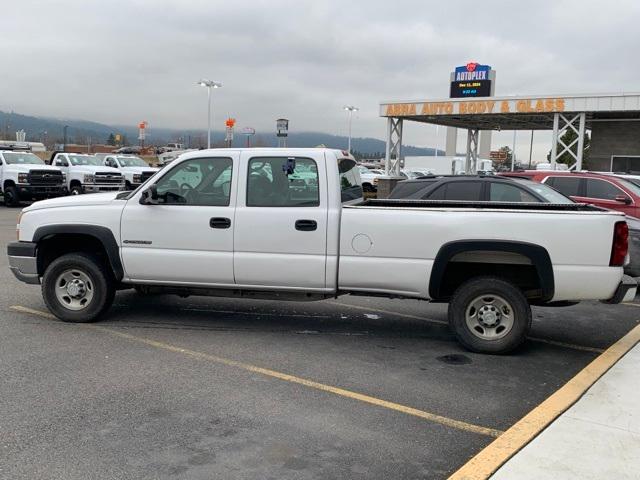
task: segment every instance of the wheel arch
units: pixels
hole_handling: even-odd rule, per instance
[[[553,298],[555,290],[553,269],[550,257],[546,249],[542,246],[526,242],[491,240],[464,240],[450,242],[442,246],[436,256],[431,272],[429,284],[429,295],[431,299],[437,300],[444,297],[443,290],[447,268],[456,255],[472,252],[492,252],[502,254],[515,254],[527,258],[535,270],[538,283],[542,292],[540,303],[548,302]]]
[[[53,241],[57,238],[68,239],[79,239],[88,238],[92,239],[100,244],[104,250],[107,260],[116,280],[119,281],[124,277],[124,271],[120,257],[120,250],[112,231],[107,227],[95,225],[86,225],[69,224],[65,225],[48,225],[40,227],[35,231],[32,241],[38,245],[38,272],[41,276],[44,272],[44,257],[42,254],[43,247],[48,242]]]

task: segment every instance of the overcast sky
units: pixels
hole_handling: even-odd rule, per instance
[[[220,131],[227,116],[236,117],[239,126],[252,126],[259,130],[273,130],[276,117],[289,117],[291,130],[346,133],[345,103],[361,107],[353,122],[353,136],[384,137],[384,120],[378,117],[378,105],[381,100],[443,98],[448,95],[449,71],[471,60],[490,65],[497,71],[496,95],[639,91],[640,0],[515,1],[339,0],[292,1],[144,0],[117,1],[70,0],[46,1],[23,0],[2,5],[0,109],[28,114],[91,120],[111,124],[135,124],[146,119],[152,127],[206,128],[206,91],[195,83],[201,77],[222,81],[225,87],[214,92],[214,126]],[[437,140],[434,126],[407,126],[406,143],[444,147],[443,131]],[[518,155],[528,157],[529,133],[519,133]],[[494,148],[512,142],[512,133],[494,134]],[[533,155],[547,151],[549,139],[540,134]]]

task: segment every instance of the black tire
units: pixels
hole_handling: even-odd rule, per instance
[[[18,191],[16,187],[12,185],[5,187],[4,194],[4,198],[5,206],[13,208],[18,206],[20,202],[19,201],[19,196]]]
[[[112,273],[104,263],[92,255],[84,253],[74,253],[64,255],[56,259],[47,267],[42,280],[42,292],[45,303],[51,312],[58,318],[66,322],[85,323],[96,321],[104,313],[108,310],[114,300],[115,292],[115,284]],[[63,273],[72,269],[81,272],[91,280],[92,299],[80,310],[71,310],[56,296],[56,282]]]
[[[78,195],[83,194],[83,190],[81,185],[73,185],[72,187],[71,185],[70,194],[73,195]]]
[[[525,340],[530,328],[532,319],[531,308],[526,298],[521,290],[511,283],[496,277],[485,276],[472,279],[462,284],[455,292],[449,305],[448,314],[449,324],[461,344],[469,350],[480,353],[501,354],[509,353],[521,345]],[[483,309],[491,315],[489,322],[494,324],[487,327],[479,313]],[[500,311],[503,299],[507,303],[505,315]],[[467,313],[469,313],[469,321],[475,328],[471,328],[467,322]],[[475,306],[479,302],[484,305],[477,310]],[[492,331],[496,338],[487,338]],[[494,303],[498,308],[491,309]],[[510,328],[504,326],[511,323]],[[497,324],[495,318],[496,314],[498,317]]]
[[[125,191],[130,191],[134,190],[134,189],[132,185],[129,181],[125,181]]]

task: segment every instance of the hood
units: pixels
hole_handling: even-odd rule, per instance
[[[76,172],[90,174],[94,174],[97,172],[104,172],[112,174],[118,174],[120,173],[118,169],[112,167],[104,166],[83,165],[74,166],[70,167],[70,172]]]
[[[4,167],[7,170],[23,173],[27,173],[33,170],[40,170],[53,171],[57,172],[61,171],[60,168],[49,165],[31,164],[9,164]]]
[[[129,167],[122,167],[117,171],[125,172],[140,173],[147,172],[152,171],[150,172],[155,172],[159,171],[159,168],[155,167],[151,167],[131,166]]]
[[[48,208],[61,207],[86,206],[91,205],[101,205],[108,204],[115,201],[116,196],[123,192],[115,191],[114,192],[100,193],[59,197],[35,202],[31,205],[23,209],[24,212]],[[117,200],[117,202],[124,202],[123,200]]]

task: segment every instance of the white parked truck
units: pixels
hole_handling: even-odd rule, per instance
[[[67,322],[94,322],[110,308],[116,289],[135,288],[137,292],[299,300],[319,300],[345,294],[382,296],[449,302],[449,322],[461,344],[477,352],[505,353],[524,342],[532,320],[530,305],[561,305],[585,299],[617,303],[635,296],[636,282],[622,274],[627,255],[627,228],[624,215],[580,204],[542,204],[388,200],[363,200],[357,164],[346,152],[327,149],[269,149],[211,149],[184,154],[134,192],[110,193],[45,200],[24,209],[18,221],[18,241],[8,245],[9,266],[18,280],[41,285],[45,303],[54,315]],[[316,172],[316,181],[291,180],[300,171]],[[580,238],[581,248],[575,248],[575,239]]]
[[[103,161],[105,166],[111,167],[117,169],[124,176],[125,182],[125,190],[133,190],[146,181],[160,169],[156,167],[151,167],[140,157],[133,155],[116,155],[114,154],[105,156]]]
[[[66,191],[64,175],[60,169],[48,165],[36,155],[25,149],[13,149],[6,145],[4,149],[0,149],[0,183],[6,207],[16,207],[21,200],[36,200],[64,195]]]
[[[85,193],[90,193],[116,191],[123,190],[125,186],[124,177],[117,169],[105,166],[100,158],[93,155],[62,152],[55,152],[51,160],[51,164],[62,171],[66,176],[67,189],[71,195],[77,195]]]

